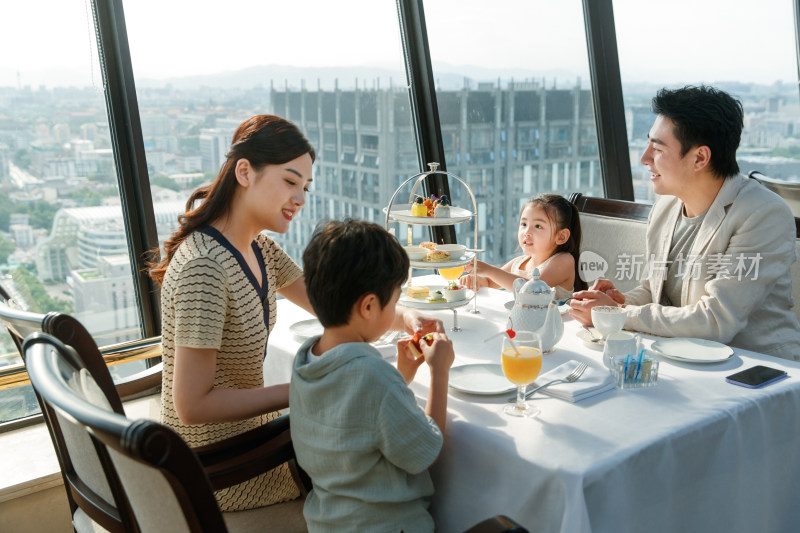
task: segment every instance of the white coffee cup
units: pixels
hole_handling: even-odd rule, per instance
[[[626,309],[622,307],[612,306],[596,306],[591,309],[592,321],[595,329],[601,334],[604,339],[610,335],[621,331],[625,323],[626,315]]]
[[[629,355],[636,357],[638,345],[638,336],[624,331],[620,331],[609,335],[606,339],[603,354],[603,361],[606,367],[612,369],[610,358],[614,356],[617,360],[622,359]]]

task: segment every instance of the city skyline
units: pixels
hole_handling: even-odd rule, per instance
[[[234,73],[249,67],[271,65],[317,68],[344,68],[361,66],[399,71],[404,79],[402,53],[394,4],[352,0],[343,4],[317,1],[293,4],[236,0],[222,13],[175,1],[140,0],[124,4],[133,65],[137,79],[159,80],[214,73]],[[732,81],[768,83],[797,81],[792,7],[786,0],[765,0],[755,9],[719,10],[714,2],[675,0],[666,11],[657,4],[618,0],[614,4],[621,72],[623,83],[651,81],[664,84]],[[510,0],[487,7],[482,0],[438,0],[425,3],[433,64],[455,65],[459,74],[471,77],[469,72],[490,66],[498,71],[563,72],[565,76],[589,79],[581,2],[538,3]],[[102,87],[89,2],[48,2],[14,3],[7,20],[37,20],[35,34],[24,24],[8,26],[0,36],[0,48],[14,52],[0,57],[0,86],[77,85]],[[771,28],[759,35],[757,47],[746,36],[753,27]],[[243,12],[265,22],[263,26],[242,18]],[[681,28],[681,39],[675,39],[673,28]],[[39,16],[46,4],[49,17]]]

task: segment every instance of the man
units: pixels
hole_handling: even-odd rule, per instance
[[[582,324],[591,325],[591,307],[598,305],[623,305],[627,307],[626,329],[664,336],[703,338],[783,358],[800,360],[800,325],[792,308],[790,267],[797,257],[795,221],[785,201],[753,180],[741,175],[735,157],[743,125],[742,104],[723,91],[703,86],[660,91],[653,100],[653,111],[658,115],[649,133],[648,144],[640,162],[648,168],[657,198],[651,211],[646,236],[647,277],[639,286],[622,295],[609,280],[598,279],[590,290],[576,293],[569,313]]]

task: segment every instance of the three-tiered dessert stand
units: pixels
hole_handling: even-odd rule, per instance
[[[474,194],[464,180],[453,174],[438,170],[438,163],[428,163],[430,170],[410,177],[401,184],[394,192],[385,210],[386,216],[385,228],[389,231],[389,222],[396,222],[408,224],[407,241],[409,246],[413,245],[412,225],[439,226],[468,222],[474,218],[474,243],[477,247],[478,239],[477,206]],[[472,211],[450,205],[450,217],[423,217],[411,215],[411,206],[414,202],[419,185],[425,178],[435,174],[457,180],[467,192],[472,202]],[[477,309],[477,289],[468,291],[466,299],[457,301],[432,303],[402,295],[399,304],[410,307],[429,310],[452,309],[454,317],[454,324],[450,331],[461,331],[457,318],[457,309],[473,302],[472,313],[480,313]],[[477,287],[477,254],[483,250],[467,249],[463,256],[443,262],[410,261],[408,286],[412,286],[413,269],[439,269],[454,268],[472,263],[473,287]],[[408,205],[393,206],[400,191],[413,181]]]

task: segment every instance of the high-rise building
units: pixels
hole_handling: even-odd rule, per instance
[[[128,253],[127,243],[120,205],[61,209],[55,215],[50,235],[36,246],[36,263],[39,280],[64,280],[74,270],[97,268],[101,258]],[[185,211],[183,202],[171,202],[169,203],[155,203],[154,207],[160,243],[170,236],[177,225],[177,216]]]
[[[603,195],[591,92],[583,89],[546,89],[535,82],[498,88],[490,85],[453,91],[438,91],[437,98],[448,171],[464,180],[475,195],[479,242],[474,242],[474,225],[456,225],[458,242],[486,250],[481,259],[500,265],[517,254],[517,221],[523,200],[538,193],[551,192],[566,196],[575,191],[593,195]],[[321,218],[355,217],[384,224],[384,209],[400,183],[420,171],[414,134],[410,120],[408,95],[405,88],[326,91],[271,91],[272,112],[296,123],[316,148],[315,178],[306,206],[287,234],[274,237],[295,259],[300,257],[311,232]],[[452,205],[474,210],[468,193],[450,180]],[[429,239],[427,227],[414,226],[414,241]],[[397,197],[395,203],[407,203],[410,188]],[[405,226],[398,233],[405,238]]]
[[[124,250],[122,254],[99,257],[96,268],[73,270],[70,275],[70,281],[74,302],[74,315],[97,338],[103,339],[108,344],[123,342],[135,338],[140,334],[138,312],[130,269],[130,258]]]
[[[202,159],[202,170],[206,172],[217,172],[225,159],[225,155],[231,143],[232,133],[226,129],[216,128],[211,128],[207,129],[202,129],[199,136],[199,148]]]

